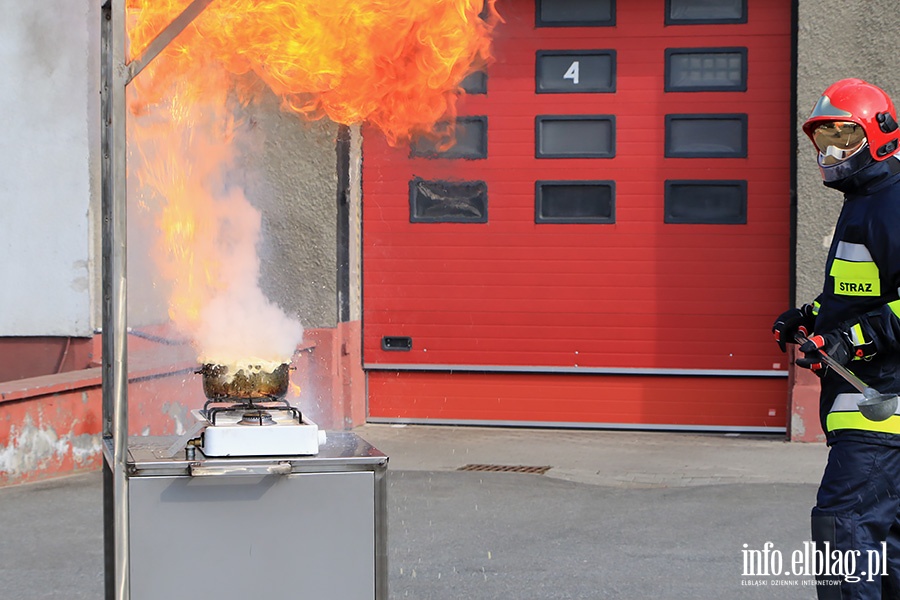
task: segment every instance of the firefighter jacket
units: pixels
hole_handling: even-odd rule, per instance
[[[868,166],[849,178],[830,184],[846,194],[835,229],[826,265],[824,289],[817,300],[818,308],[814,330],[821,334],[838,329],[848,332],[857,347],[862,345],[868,358],[852,360],[848,366],[860,379],[881,392],[900,392],[900,270],[900,158],[895,156]],[[863,397],[838,374],[828,368],[821,380],[820,419],[829,444],[838,439],[851,439],[900,447],[900,414],[881,422],[869,421],[860,414],[855,404]]]

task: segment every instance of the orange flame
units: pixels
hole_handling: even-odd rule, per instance
[[[293,381],[289,381],[289,388],[288,397],[295,398],[301,398],[302,387],[297,384]]]
[[[129,166],[141,185],[142,204],[159,207],[159,234],[154,257],[161,275],[171,284],[169,315],[175,325],[193,337],[201,355],[246,354],[270,361],[290,357],[299,338],[275,350],[247,347],[247,336],[266,337],[265,327],[248,327],[237,342],[220,338],[206,315],[216,311],[225,329],[247,320],[234,311],[246,310],[255,317],[272,316],[271,331],[303,335],[260,292],[248,298],[245,288],[258,289],[259,262],[255,252],[260,216],[227,180],[237,152],[234,142],[244,126],[236,116],[242,107],[270,92],[282,98],[282,108],[312,119],[325,117],[342,124],[367,122],[381,129],[389,142],[396,145],[453,118],[461,80],[490,61],[490,35],[499,19],[492,0],[215,0],[133,81],[129,89],[129,105],[134,118],[129,127],[130,147],[137,152]],[[191,0],[128,0],[128,31],[132,58],[137,57]]]
[[[157,103],[175,86],[189,96],[221,94],[222,77],[211,75],[211,71],[220,69],[236,77],[256,76],[241,82],[241,99],[247,101],[260,90],[254,84],[258,80],[283,99],[283,107],[312,119],[325,116],[338,123],[350,124],[365,121],[380,128],[393,145],[407,140],[412,133],[429,131],[438,120],[454,115],[459,83],[467,74],[489,63],[491,35],[499,18],[492,0],[221,0],[214,0],[167,49],[166,69],[152,68],[152,76],[136,81],[143,103]],[[132,24],[129,30],[132,56],[138,56],[152,40],[190,1],[186,0],[130,0]]]

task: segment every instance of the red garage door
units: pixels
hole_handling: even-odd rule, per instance
[[[421,141],[404,148],[390,148],[377,133],[363,132],[363,290],[364,362],[368,373],[370,419],[377,421],[487,422],[584,425],[588,424],[783,429],[786,422],[786,361],[771,339],[769,327],[788,299],[791,120],[791,3],[780,0],[589,0],[512,0],[496,4],[505,21],[497,27],[494,48],[497,60],[485,74],[467,79],[454,145],[448,148]]]

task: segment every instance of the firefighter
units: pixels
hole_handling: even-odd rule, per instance
[[[836,557],[856,556],[856,573],[818,576],[818,599],[863,599],[900,598],[900,414],[887,414],[885,420],[873,421],[860,414],[858,403],[864,396],[822,360],[820,352],[848,368],[863,381],[880,392],[900,393],[900,182],[899,129],[892,99],[880,88],[859,79],[845,79],[828,86],[802,127],[818,152],[818,163],[825,186],[843,193],[844,199],[827,258],[824,289],[815,301],[785,312],[774,322],[773,333],[783,352],[798,331],[810,337],[800,347],[796,365],[813,370],[820,378],[820,420],[830,452],[812,513],[812,539],[817,549],[831,552]],[[883,558],[888,568],[875,569],[863,576],[869,555]],[[820,575],[828,571],[820,564],[815,569]]]

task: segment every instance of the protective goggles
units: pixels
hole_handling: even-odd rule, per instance
[[[822,164],[827,165],[836,163],[845,160],[857,152],[865,145],[867,140],[863,127],[853,122],[834,121],[820,124],[812,131],[812,138],[815,145],[822,154]]]

